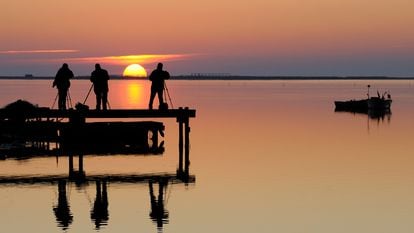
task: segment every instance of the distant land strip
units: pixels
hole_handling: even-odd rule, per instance
[[[310,80],[414,80],[414,76],[412,77],[403,77],[381,76],[212,76],[208,75],[204,76],[182,75],[177,76],[172,76],[170,80],[247,80]],[[54,79],[54,77],[48,76],[39,76],[28,75],[24,76],[0,76],[0,80],[49,80]],[[138,78],[130,77],[124,77],[120,75],[111,75],[111,79],[116,80],[144,80],[148,78],[136,77]],[[91,76],[77,76],[73,79],[85,80],[89,80]]]

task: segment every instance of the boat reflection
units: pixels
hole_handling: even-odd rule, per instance
[[[348,113],[354,115],[366,115],[370,121],[371,120],[378,122],[376,123],[381,123],[386,122],[389,124],[391,121],[391,117],[392,113],[391,113],[390,109],[379,110],[375,110],[373,109],[356,111],[342,110],[335,109],[335,113]]]

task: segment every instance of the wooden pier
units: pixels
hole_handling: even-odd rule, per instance
[[[7,141],[35,142],[42,146],[46,144],[47,148],[38,154],[30,149],[27,155],[36,156],[45,156],[44,152],[49,153],[55,153],[56,159],[60,157],[67,158],[68,166],[68,171],[60,174],[42,175],[37,174],[29,175],[14,175],[0,176],[0,185],[53,185],[57,187],[58,193],[58,202],[53,208],[58,226],[65,230],[72,222],[73,217],[70,208],[68,194],[68,183],[74,183],[78,189],[86,190],[85,186],[95,181],[96,187],[96,195],[94,204],[91,210],[91,218],[94,222],[97,230],[102,225],[106,224],[109,218],[107,187],[107,183],[143,184],[148,186],[150,199],[150,218],[157,226],[158,231],[163,228],[163,224],[167,223],[170,214],[165,205],[168,198],[167,186],[171,191],[172,185],[183,184],[187,185],[195,183],[195,175],[190,175],[189,168],[190,163],[189,148],[190,118],[195,118],[196,110],[185,108],[162,110],[129,109],[93,110],[57,110],[37,107],[28,109],[0,109],[0,145]],[[158,134],[164,136],[164,123],[151,120],[157,118],[175,118],[178,124],[179,152],[178,164],[176,173],[169,171],[145,174],[122,172],[113,174],[99,173],[87,174],[84,165],[84,155],[91,154],[142,154],[159,155],[164,152],[163,146],[165,142],[158,143]],[[48,144],[52,142],[56,143],[56,148],[50,149]],[[18,157],[24,155],[21,149],[17,148]],[[7,159],[1,157],[2,148],[0,148],[0,159]]]
[[[31,127],[40,123],[42,126],[40,132],[38,127],[32,130],[27,130],[36,133],[42,132],[51,133],[52,136],[47,139],[52,142],[54,136],[58,142],[66,138],[61,137],[68,134],[55,133],[58,131],[71,129],[71,136],[75,137],[84,133],[88,129],[87,125],[90,124],[90,119],[106,119],[109,123],[117,119],[132,119],[175,118],[178,124],[179,150],[179,162],[177,171],[177,175],[188,176],[189,166],[189,150],[190,140],[189,136],[190,130],[190,118],[195,118],[196,114],[196,110],[187,108],[183,108],[163,110],[131,109],[90,110],[78,110],[74,109],[66,110],[60,110],[38,107],[34,108],[22,109],[0,109],[0,123],[5,127],[8,125],[22,125]],[[163,133],[163,125],[156,122],[134,122],[140,125],[145,125],[150,131]],[[154,137],[153,141],[158,144],[158,138]],[[125,125],[132,123],[129,120]],[[31,125],[27,123],[35,123]]]

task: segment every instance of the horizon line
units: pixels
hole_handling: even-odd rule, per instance
[[[282,76],[246,75],[228,75],[224,76],[216,75],[171,75],[172,80],[233,80],[275,80],[414,80],[414,76],[392,76],[370,75],[358,76],[360,75],[346,76],[325,75],[321,76],[310,76],[292,75]],[[5,80],[5,79],[22,80],[47,80],[54,79],[54,76],[36,76],[28,74],[29,75],[21,75],[17,76],[9,75],[0,75],[0,79]],[[115,74],[110,76],[114,79],[119,80],[146,80],[148,77],[127,77],[120,74]],[[73,79],[80,79],[82,80],[90,78],[90,75],[78,75]]]

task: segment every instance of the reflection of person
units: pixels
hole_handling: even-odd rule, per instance
[[[90,80],[93,84],[94,86],[94,90],[96,97],[96,109],[99,110],[101,109],[101,102],[102,104],[102,109],[105,110],[107,109],[107,97],[109,89],[108,86],[109,75],[107,71],[106,70],[101,68],[100,64],[96,64],[95,66],[95,70],[91,73],[91,77]]]
[[[153,109],[153,102],[156,94],[158,96],[160,108],[164,103],[163,96],[163,92],[165,83],[164,82],[165,80],[170,78],[170,76],[168,72],[163,70],[163,65],[162,63],[158,63],[157,68],[150,74],[149,78],[152,83],[151,88],[151,92],[149,104],[149,109]]]
[[[100,229],[101,225],[106,225],[109,219],[108,205],[108,201],[107,186],[106,181],[100,182],[101,181],[96,181],[96,196],[92,211],[91,212],[91,219],[94,221],[96,229]]]
[[[168,183],[167,184],[168,180],[159,180],[158,183],[159,187],[158,192],[158,200],[155,196],[154,191],[153,182],[151,179],[149,182],[149,189],[151,206],[151,210],[150,214],[149,214],[152,220],[157,223],[157,228],[162,229],[164,223],[168,223],[168,221],[169,215],[168,210],[165,209],[164,204],[164,188],[166,191]]]
[[[58,106],[59,110],[65,110],[66,108],[66,103],[67,93],[70,86],[70,79],[74,77],[74,76],[73,72],[69,69],[68,64],[64,63],[60,69],[58,71],[53,82],[52,88],[53,87],[57,86],[58,92],[58,98],[59,96],[58,102]]]
[[[70,207],[67,199],[66,190],[66,181],[62,180],[59,180],[58,185],[58,204],[52,208],[55,214],[56,219],[59,224],[59,226],[63,228],[64,230],[68,229],[69,225],[73,222],[73,217],[70,211]]]

